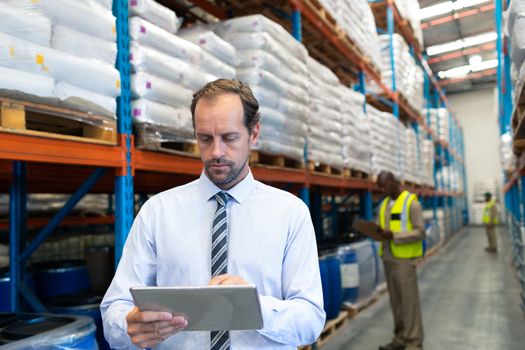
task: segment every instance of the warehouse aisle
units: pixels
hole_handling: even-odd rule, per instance
[[[419,270],[419,283],[422,303],[425,333],[425,350],[432,350],[493,350],[497,349],[514,350],[521,350],[525,341],[525,321],[519,305],[519,288],[510,264],[510,249],[504,227],[498,228],[498,245],[500,250],[496,256],[485,252],[486,239],[484,228],[471,228],[465,229],[435,256],[431,258]],[[393,323],[387,295],[380,301],[361,313],[324,346],[322,350],[375,350],[380,345],[389,342],[392,333]]]

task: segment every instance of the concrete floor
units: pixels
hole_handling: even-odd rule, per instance
[[[484,228],[476,227],[468,227],[456,236],[439,252],[419,268],[419,284],[422,303],[423,323],[425,331],[424,349],[432,350],[525,350],[525,318],[520,307],[519,286],[511,266],[510,248],[504,227],[498,228],[498,243],[499,251],[496,256],[485,252],[486,240]],[[393,324],[387,293],[379,301],[362,312],[325,345],[322,350],[370,350],[377,349],[379,345],[388,343],[392,338]]]

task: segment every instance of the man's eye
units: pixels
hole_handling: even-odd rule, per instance
[[[211,138],[211,137],[204,136],[200,136],[199,139],[202,142],[210,142]]]
[[[229,136],[225,136],[224,139],[227,141],[234,141],[238,138],[237,137],[236,135],[227,135]]]

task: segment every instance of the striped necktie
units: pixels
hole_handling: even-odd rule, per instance
[[[214,217],[212,229],[211,269],[212,277],[215,276],[227,273],[228,253],[228,225],[227,210],[228,194],[225,192],[219,192],[214,196],[217,202],[217,208]],[[212,350],[229,350],[230,346],[229,331],[211,331],[210,348]]]

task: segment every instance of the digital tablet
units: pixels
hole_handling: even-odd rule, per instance
[[[263,328],[263,322],[258,294],[255,285],[219,285],[217,286],[187,287],[134,287],[130,288],[131,293],[138,308],[143,311],[162,311],[169,312],[175,315],[182,315],[186,317],[189,325],[183,331],[209,331],[232,330],[254,330]]]

